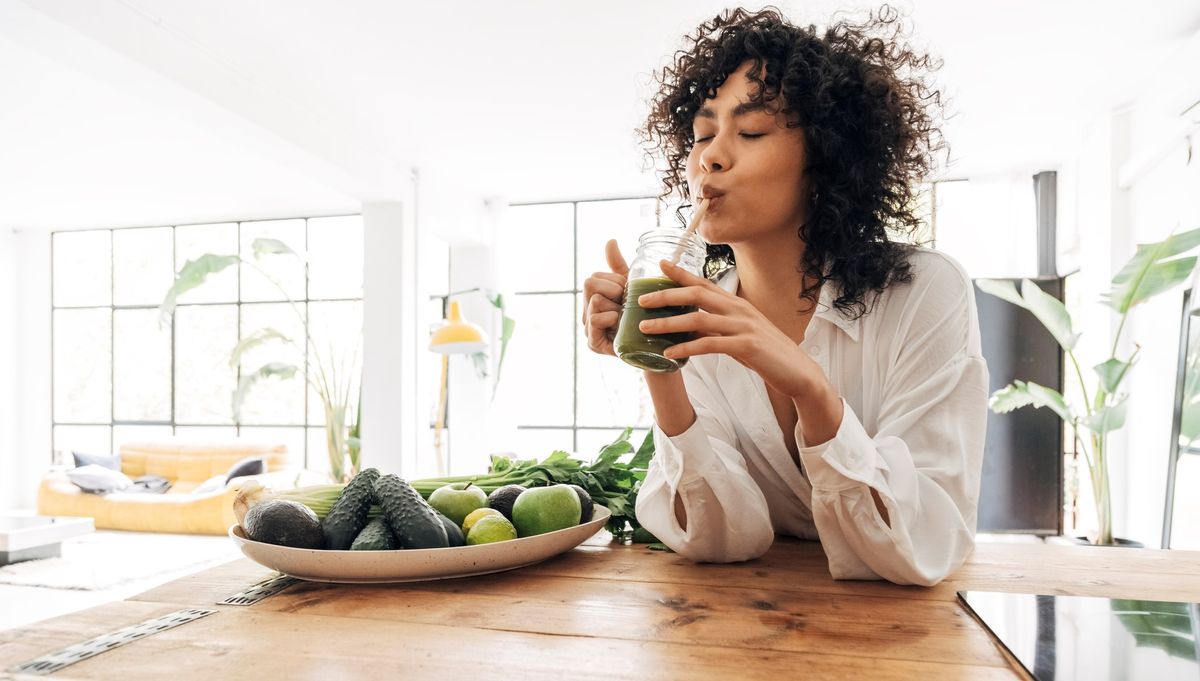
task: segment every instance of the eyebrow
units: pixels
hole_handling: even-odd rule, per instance
[[[754,112],[765,111],[767,107],[765,103],[745,102],[738,104],[732,111],[732,116],[735,118]],[[696,112],[695,117],[713,119],[717,117],[715,111],[707,105],[704,105]]]

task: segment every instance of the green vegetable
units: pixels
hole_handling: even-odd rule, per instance
[[[349,548],[356,551],[363,550],[374,551],[399,549],[399,544],[382,518],[376,518],[368,523],[356,537]]]
[[[357,475],[344,487],[333,507],[321,522],[326,548],[332,550],[349,550],[368,522],[368,514],[372,503],[375,483],[379,476],[378,469],[368,468]]]
[[[636,451],[630,441],[632,429],[627,427],[617,439],[602,448],[596,458],[589,464],[574,458],[564,451],[555,451],[540,462],[536,459],[514,460],[493,455],[490,470],[487,474],[410,481],[411,486],[425,498],[441,486],[456,482],[471,482],[489,494],[506,485],[533,487],[563,483],[578,485],[586,490],[595,502],[608,508],[612,515],[605,525],[616,541],[625,542],[631,539],[634,531],[641,527],[635,516],[636,498],[654,452],[653,432],[648,433]],[[341,492],[343,485],[320,485],[279,492],[276,497],[300,502],[308,506],[320,517],[327,515]],[[373,518],[381,514],[378,506],[372,506],[369,516]]]
[[[383,511],[383,519],[404,549],[446,548],[449,544],[446,530],[437,512],[413,488],[410,484],[395,475],[389,474],[380,477],[375,484],[375,498]]]
[[[589,464],[574,458],[564,451],[556,451],[540,462],[536,459],[516,460],[493,456],[491,470],[488,474],[411,481],[412,486],[425,497],[444,484],[470,481],[489,494],[502,486],[513,484],[534,487],[556,484],[576,484],[588,492],[594,502],[608,508],[612,514],[605,526],[619,543],[628,541],[635,530],[641,527],[634,514],[637,495],[654,452],[653,432],[649,431],[636,451],[630,440],[632,429],[627,427],[613,442],[603,447],[595,459]],[[626,462],[621,459],[632,452],[632,456]]]

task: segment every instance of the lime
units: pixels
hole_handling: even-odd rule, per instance
[[[495,509],[489,508],[479,508],[467,514],[462,523],[462,528],[465,535],[469,533],[473,525],[482,518],[490,516],[503,516],[500,512]]]
[[[466,540],[467,545],[476,545],[517,539],[517,529],[501,514],[492,515],[488,514],[478,519],[473,525],[467,535]]]

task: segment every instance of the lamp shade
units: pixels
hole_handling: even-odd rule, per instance
[[[431,351],[443,354],[471,354],[485,350],[487,345],[487,338],[483,331],[478,325],[465,321],[462,317],[458,301],[451,301],[447,320],[435,329],[432,335],[429,347]]]

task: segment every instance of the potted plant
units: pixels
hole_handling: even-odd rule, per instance
[[[303,314],[281,283],[262,268],[259,261],[267,257],[289,257],[304,260],[292,249],[278,239],[258,238],[252,244],[253,257],[248,259],[237,255],[205,254],[186,262],[177,274],[160,307],[160,323],[169,323],[179,297],[184,293],[201,285],[212,275],[234,265],[242,264],[258,272],[279,290],[299,319],[305,335],[301,341],[272,328],[257,329],[245,336],[231,351],[229,362],[231,367],[239,366],[245,354],[252,349],[269,343],[278,345],[290,361],[270,361],[241,377],[231,399],[234,421],[239,423],[242,405],[247,394],[257,382],[273,377],[284,379],[300,374],[316,392],[324,407],[326,444],[329,456],[331,475],[335,482],[345,482],[361,470],[361,390],[359,361],[362,329],[347,330],[355,334],[355,349],[352,357],[334,357],[332,348],[319,348],[311,336]],[[356,406],[352,409],[351,401],[356,384],[360,387]],[[308,353],[308,369],[305,362],[306,348]]]
[[[1054,337],[1066,353],[1081,388],[1082,403],[1069,403],[1059,391],[1031,382],[1016,380],[991,395],[990,408],[997,413],[1006,413],[1025,406],[1049,408],[1070,427],[1074,442],[1086,463],[1095,501],[1098,531],[1092,542],[1099,545],[1114,545],[1107,445],[1109,434],[1122,428],[1125,422],[1128,393],[1121,388],[1137,360],[1140,346],[1124,359],[1117,356],[1123,331],[1130,312],[1135,306],[1186,281],[1191,275],[1196,263],[1196,256],[1182,256],[1200,244],[1200,228],[1170,236],[1162,241],[1138,246],[1135,254],[1112,279],[1111,288],[1102,301],[1118,315],[1119,322],[1107,358],[1093,367],[1088,381],[1074,352],[1081,334],[1075,332],[1071,317],[1062,302],[1044,292],[1033,281],[1023,280],[1019,291],[1012,281],[978,280],[978,288],[1031,312]]]

